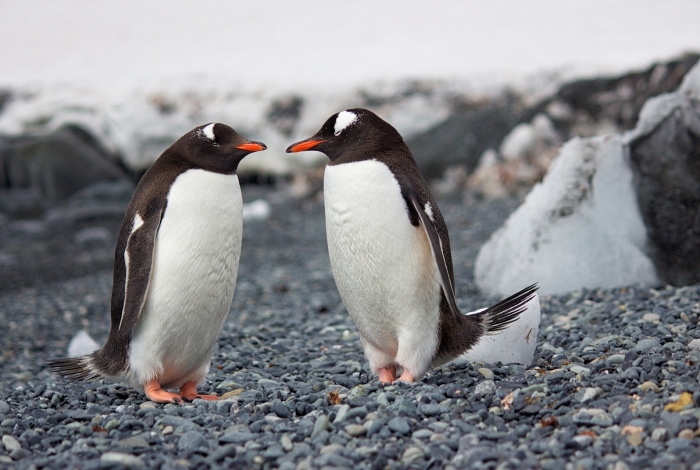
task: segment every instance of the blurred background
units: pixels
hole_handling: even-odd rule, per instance
[[[361,1],[332,4],[315,0],[242,2],[126,1],[118,2],[69,0],[58,2],[0,0],[0,270],[2,291],[110,268],[117,227],[137,180],[168,145],[195,126],[214,121],[227,123],[249,138],[264,141],[270,150],[245,159],[240,178],[258,189],[245,191],[258,201],[247,213],[249,218],[267,218],[276,197],[319,202],[325,156],[315,153],[283,154],[287,144],[312,135],[331,114],[349,107],[368,107],[393,124],[403,135],[437,195],[494,200],[514,197],[516,207],[534,184],[541,181],[563,143],[576,136],[587,137],[634,129],[643,104],[651,97],[677,90],[700,52],[700,3],[685,1],[478,1]]]

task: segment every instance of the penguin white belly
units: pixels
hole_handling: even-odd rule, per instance
[[[332,270],[340,294],[363,339],[371,366],[383,366],[369,352],[366,342],[405,367],[409,364],[421,364],[431,359],[437,349],[440,299],[439,275],[429,242],[422,227],[411,224],[399,184],[387,165],[374,160],[356,162],[325,167],[324,192],[327,236]]]
[[[141,385],[156,378],[164,388],[177,387],[189,380],[200,381],[208,373],[212,349],[229,311],[235,287],[242,239],[242,199],[237,175],[224,175],[197,169],[186,171],[175,179],[168,195],[167,204],[156,239],[154,261],[146,303],[134,331],[130,347],[128,380],[135,385]]]

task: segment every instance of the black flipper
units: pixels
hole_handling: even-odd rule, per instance
[[[108,341],[104,348],[90,355],[74,358],[64,358],[48,360],[47,365],[55,372],[69,379],[86,381],[95,380],[105,375],[114,375],[122,368],[131,334],[139,318],[146,300],[151,276],[155,251],[155,240],[161,222],[163,209],[146,213],[141,225],[135,229],[132,220],[131,233],[128,238],[124,252],[125,271],[124,276],[124,295],[121,314],[117,328],[112,328]],[[116,366],[109,362],[117,362]]]
[[[155,253],[155,241],[162,217],[162,209],[146,215],[142,225],[132,232],[128,239],[125,251],[126,272],[124,301],[121,318],[116,335],[119,341],[128,341],[135,326],[140,316],[147,297]]]
[[[411,191],[407,191],[407,197],[417,214],[429,240],[438,269],[440,276],[440,282],[443,293],[454,316],[457,318],[462,314],[457,306],[455,296],[446,261],[441,240],[434,224],[422,206],[415,192]]]

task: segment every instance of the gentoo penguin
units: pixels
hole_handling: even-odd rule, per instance
[[[236,171],[241,160],[248,154],[267,149],[264,144],[247,140],[226,124],[212,123],[196,128],[183,136],[162,154],[142,177],[129,204],[117,241],[111,304],[111,328],[105,347],[88,356],[48,361],[52,369],[70,379],[91,380],[102,377],[124,382],[142,390],[153,402],[168,403],[197,398],[216,399],[214,395],[198,395],[196,387],[209,371],[212,349],[230,309],[235,286],[242,240],[242,196]],[[163,389],[180,389],[178,394]]]
[[[298,152],[312,149],[325,153],[330,160],[325,170],[324,193],[327,238],[332,271],[341,297],[359,331],[363,347],[372,369],[383,383],[394,382],[398,366],[403,369],[399,380],[412,382],[422,377],[430,368],[446,363],[473,347],[483,335],[502,330],[518,318],[538,288],[533,285],[487,309],[466,315],[461,314],[455,301],[453,268],[446,224],[409,149],[396,129],[367,109],[350,109],[331,116],[314,136],[290,146],[286,152]]]

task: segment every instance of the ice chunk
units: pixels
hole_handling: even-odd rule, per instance
[[[68,357],[73,358],[88,355],[97,350],[100,349],[99,345],[93,340],[85,330],[80,330],[73,338],[69,344],[68,349]]]
[[[533,362],[541,316],[539,298],[536,293],[527,305],[527,310],[521,314],[517,321],[511,324],[505,329],[495,334],[482,337],[475,347],[463,355],[468,361],[494,363],[498,362],[509,363],[517,363],[529,365]]]
[[[575,138],[562,147],[559,157],[554,161],[542,183],[535,186],[522,204],[480,250],[475,265],[475,278],[479,287],[491,295],[507,295],[518,290],[521,286],[536,282],[541,286],[540,293],[555,294],[583,288],[612,287],[637,283],[653,284],[657,282],[657,276],[652,262],[644,252],[647,237],[634,190],[632,172],[628,164],[624,146],[620,137],[609,135],[601,137],[583,139]]]
[[[271,213],[271,206],[266,200],[260,199],[243,205],[242,216],[244,221],[248,221],[263,220],[268,219]]]

